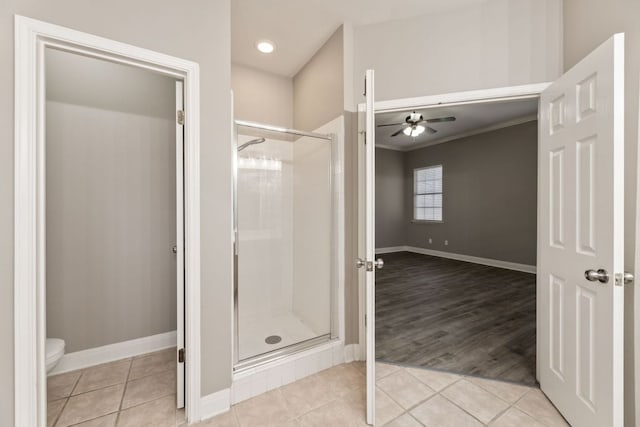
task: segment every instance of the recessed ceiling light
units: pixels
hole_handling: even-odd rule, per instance
[[[272,53],[275,49],[275,43],[269,40],[263,39],[264,40],[259,40],[256,44],[257,49],[261,52],[264,53]]]

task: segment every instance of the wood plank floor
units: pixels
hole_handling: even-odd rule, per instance
[[[532,385],[536,383],[535,377],[536,313],[535,275],[526,273],[436,257],[404,252],[381,255],[385,262],[385,268],[376,272],[376,359],[380,361],[441,370]]]

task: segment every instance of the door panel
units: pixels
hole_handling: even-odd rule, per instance
[[[364,210],[364,254],[360,254],[365,263],[360,265],[364,269],[365,291],[365,304],[366,308],[365,317],[366,365],[367,413],[367,423],[371,425],[375,423],[375,297],[375,270],[373,261],[375,256],[375,151],[374,70],[367,70],[365,80],[365,95],[366,99],[364,117],[364,171],[365,187]]]
[[[541,388],[573,426],[623,426],[623,194],[623,115],[623,63],[624,35],[615,35],[560,78],[542,93],[540,101],[539,144],[539,231],[538,289],[540,329],[538,333]],[[608,271],[608,283],[586,279],[585,271],[594,270],[591,279],[596,279],[599,268]]]
[[[183,121],[176,119],[176,218],[177,222],[176,227],[176,267],[177,275],[176,279],[177,303],[177,352],[176,356],[177,370],[177,407],[182,409],[185,405],[185,364],[180,362],[180,352],[185,346],[184,321],[184,233],[183,219],[184,215],[183,177],[184,159],[183,155],[184,147],[184,130]],[[179,81],[176,84],[176,113],[177,117],[184,109],[184,99],[183,82]]]

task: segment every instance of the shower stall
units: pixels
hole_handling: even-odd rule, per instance
[[[234,333],[235,337],[234,368],[236,372],[304,350],[336,338],[335,241],[334,189],[332,176],[334,149],[334,136],[300,131],[236,120],[234,131]]]

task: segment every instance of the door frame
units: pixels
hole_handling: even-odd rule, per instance
[[[15,15],[15,54],[14,215],[14,397],[15,425],[46,427],[47,400],[46,395],[45,341],[45,195],[44,150],[45,146],[44,125],[44,52],[47,47],[141,68],[183,80],[185,107],[184,167],[185,293],[185,327],[186,413],[188,421],[198,421],[200,414],[200,191],[199,157],[200,135],[199,65],[194,62],[26,17]]]
[[[454,92],[441,94],[381,101],[374,102],[374,114],[402,111],[412,109],[427,109],[458,105],[493,102],[503,100],[511,100],[533,98],[539,98],[541,94],[552,82],[542,83],[459,92]],[[364,218],[364,176],[362,172],[364,168],[364,148],[363,139],[359,137],[358,152],[358,257],[364,258],[363,248],[364,230],[361,219]],[[359,273],[358,287],[359,291],[359,340],[361,348],[361,356],[364,361],[366,353],[364,315],[367,311],[364,283],[364,275]],[[539,285],[536,280],[536,312],[539,312]],[[358,108],[358,114],[366,111],[365,103],[359,103]],[[537,256],[539,259],[540,236],[536,237]],[[536,357],[536,378],[539,378],[539,359]],[[536,352],[539,353],[540,342],[536,333]],[[540,327],[540,319],[537,315],[536,320],[537,331]],[[540,218],[540,208],[538,207],[536,218]],[[540,188],[536,197],[540,197]]]

